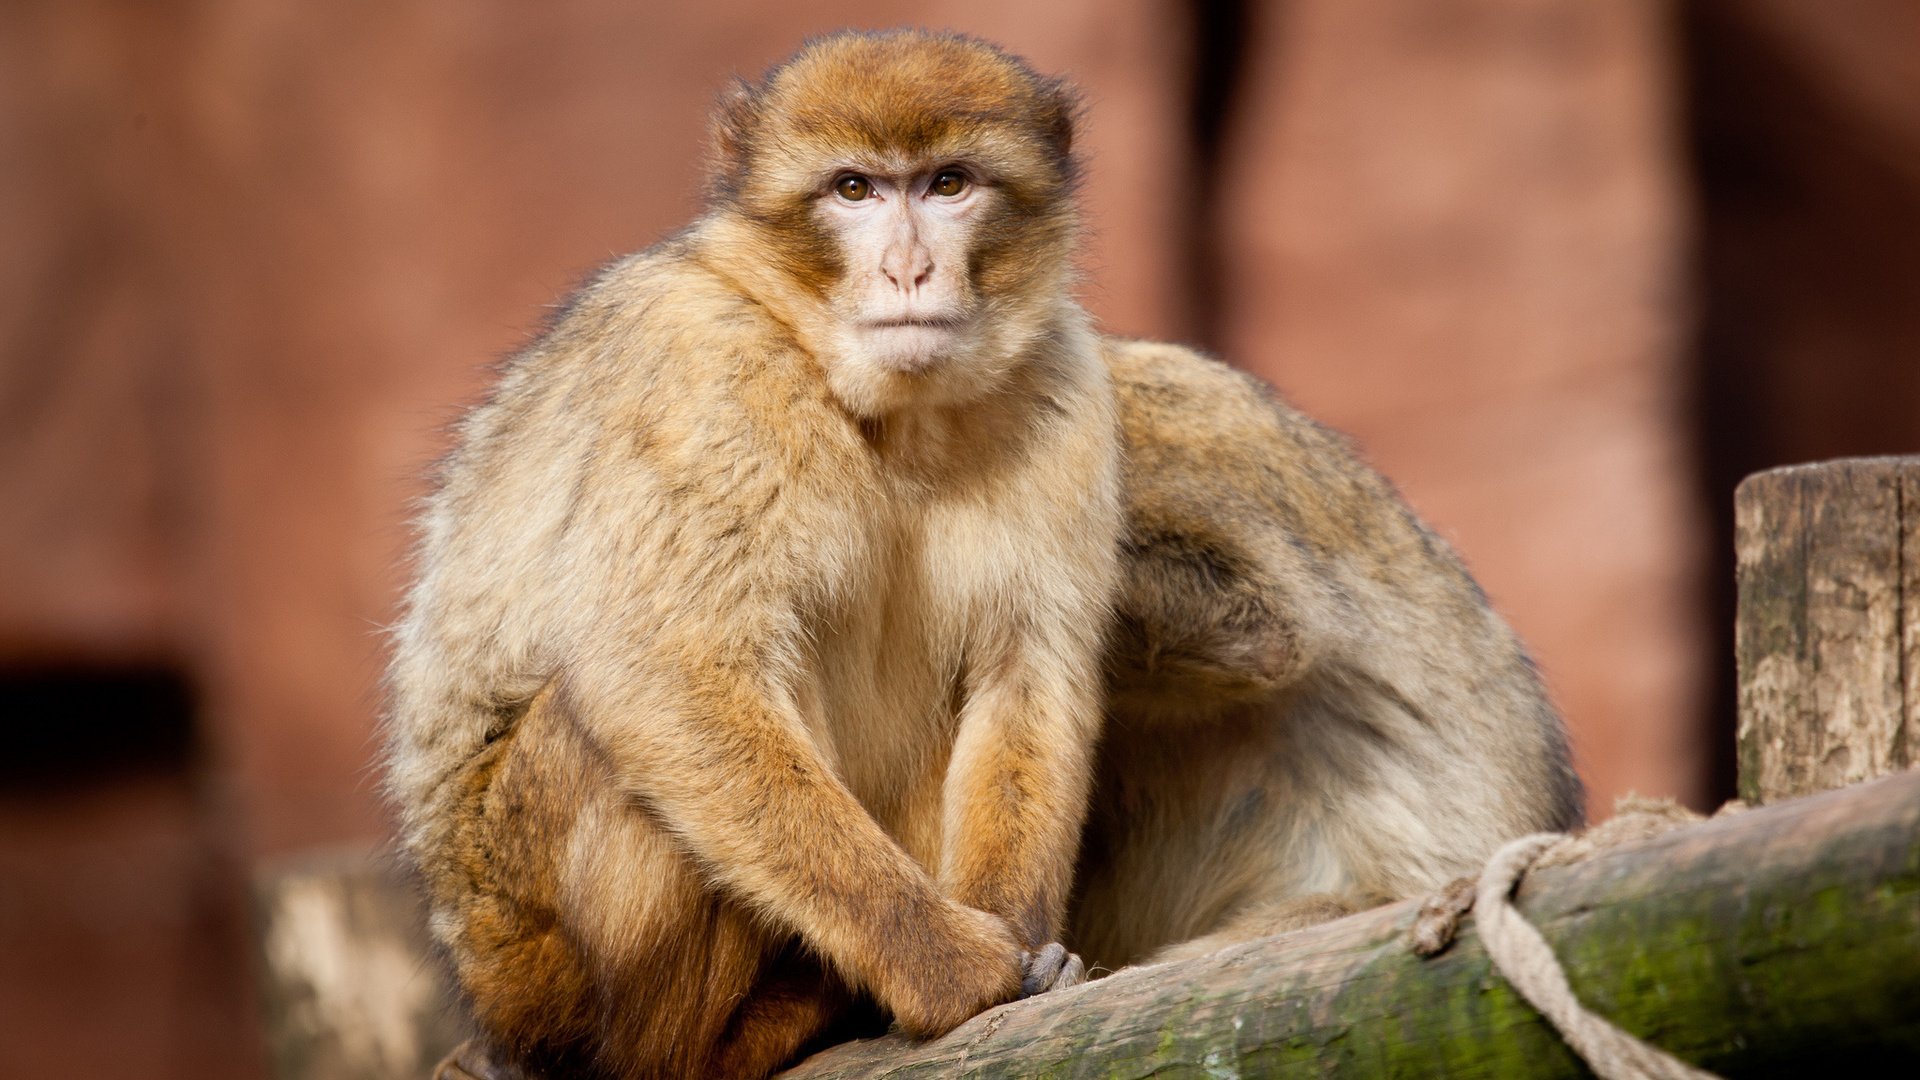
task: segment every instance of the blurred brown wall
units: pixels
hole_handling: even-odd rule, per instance
[[[1574,730],[1576,751],[1597,815],[1627,790],[1703,800],[1699,627],[1688,584],[1701,570],[1682,419],[1681,334],[1687,233],[1668,5],[1654,2],[1299,0],[1254,18],[1255,63],[1237,121],[1218,225],[1226,238],[1225,354],[1267,375],[1314,414],[1358,436],[1374,461],[1454,542],[1532,649]]]
[[[0,773],[0,957],[0,1040],[26,1075],[257,1076],[239,883],[252,857],[382,833],[370,761],[384,625],[403,582],[408,509],[452,419],[553,302],[598,261],[647,244],[696,212],[704,112],[729,73],[754,74],[809,34],[847,25],[941,24],[980,33],[1080,82],[1090,97],[1088,304],[1112,331],[1200,341],[1272,380],[1313,414],[1349,431],[1463,554],[1533,648],[1570,723],[1597,813],[1628,789],[1705,804],[1724,792],[1728,711],[1708,704],[1728,617],[1720,513],[1738,471],[1796,457],[1920,444],[1920,265],[1920,90],[1913,9],[1893,0],[1817,4],[1612,0],[983,1],[971,4],[564,3],[13,0],[0,15],[0,461],[0,678],[39,688],[45,768]],[[188,737],[115,758],[146,715],[119,696],[63,709],[74,688],[169,672],[194,702]]]

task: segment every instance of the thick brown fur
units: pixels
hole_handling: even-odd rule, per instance
[[[1118,577],[1119,455],[1113,396],[1098,342],[1071,296],[1071,98],[996,49],[963,38],[899,34],[826,38],[721,108],[713,208],[678,238],[607,267],[538,341],[508,365],[489,401],[468,416],[423,518],[418,577],[395,637],[387,767],[407,849],[426,881],[432,919],[483,1039],[445,1069],[632,1077],[766,1075],[862,1000],[874,1000],[910,1033],[935,1034],[1020,993],[1026,954],[1061,932],[1100,720],[1102,637]],[[916,168],[963,161],[978,190],[949,292],[973,321],[949,360],[921,367],[860,366],[836,348],[838,298],[863,269],[838,253],[830,210],[836,168]]]
[[[1119,396],[1127,457],[1128,553],[1109,661],[1112,695],[1068,944],[1104,966],[1184,957],[1432,889],[1475,869],[1504,841],[1529,832],[1570,828],[1582,818],[1581,797],[1561,725],[1520,645],[1451,551],[1341,439],[1289,407],[1258,381],[1181,347],[1111,340],[1106,351]]]
[[[934,1034],[1020,992],[1023,954],[1061,937],[1098,965],[1175,958],[1430,888],[1472,868],[1506,837],[1577,821],[1580,801],[1561,730],[1522,651],[1453,556],[1343,444],[1244,377],[1183,348],[1097,339],[1072,299],[1072,95],[987,45],[935,34],[824,38],[759,85],[735,87],[716,115],[712,209],[685,234],[603,271],[469,417],[424,517],[419,576],[395,640],[387,775],[433,919],[483,1038],[443,1067],[446,1076],[762,1076],[877,1003],[911,1032]],[[839,161],[877,170],[952,159],[972,163],[991,188],[958,289],[980,326],[962,363],[908,377],[853,371],[834,347],[853,264],[819,203]]]

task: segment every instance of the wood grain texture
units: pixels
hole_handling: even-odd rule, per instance
[[[1920,1058],[1920,775],[1909,773],[1849,789],[1723,817],[1574,865],[1538,871],[1521,888],[1520,907],[1552,944],[1581,1000],[1628,1030],[1694,1063],[1736,1076],[1800,1075],[1841,1063],[1854,1075]],[[1294,934],[1249,944],[1182,964],[1126,971],[1088,985],[990,1011],[941,1040],[917,1045],[893,1037],[830,1048],[786,1074],[787,1080],[842,1080],[854,1077],[1317,1077],[1588,1076],[1545,1022],[1495,973],[1470,927],[1446,954],[1422,962],[1405,945],[1417,905],[1403,902]]]
[[[1739,594],[1736,647],[1739,670],[1739,760],[1741,797],[1756,804],[1826,790],[1910,767],[1920,752],[1920,457],[1850,459],[1771,470],[1749,477],[1736,492],[1736,551]]]

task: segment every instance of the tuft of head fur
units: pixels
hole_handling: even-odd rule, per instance
[[[768,209],[808,181],[808,162],[845,150],[928,158],[981,155],[1000,167],[1000,174],[1031,198],[1059,200],[1078,182],[1080,169],[1071,147],[1081,101],[1068,81],[1037,75],[1024,61],[987,42],[963,35],[915,30],[842,32],[811,40],[756,84],[738,80],[722,95],[713,120],[712,192],[717,199]]]

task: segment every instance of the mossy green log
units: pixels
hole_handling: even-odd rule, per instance
[[[1851,1075],[1909,1074],[1920,1058],[1920,772],[1910,772],[1842,790],[1718,818],[1576,864],[1537,871],[1522,885],[1518,904],[1556,950],[1581,1001],[1622,1027],[1691,1062],[1731,1076],[1804,1076],[1817,1069]],[[1545,1021],[1493,970],[1469,920],[1455,944],[1438,958],[1421,960],[1405,944],[1417,905],[1406,901],[1297,933],[1252,943],[1183,964],[1137,969],[989,1012],[940,1040],[919,1045],[891,1037],[830,1048],[785,1074],[788,1080],[870,1077],[1575,1077],[1589,1075]]]

